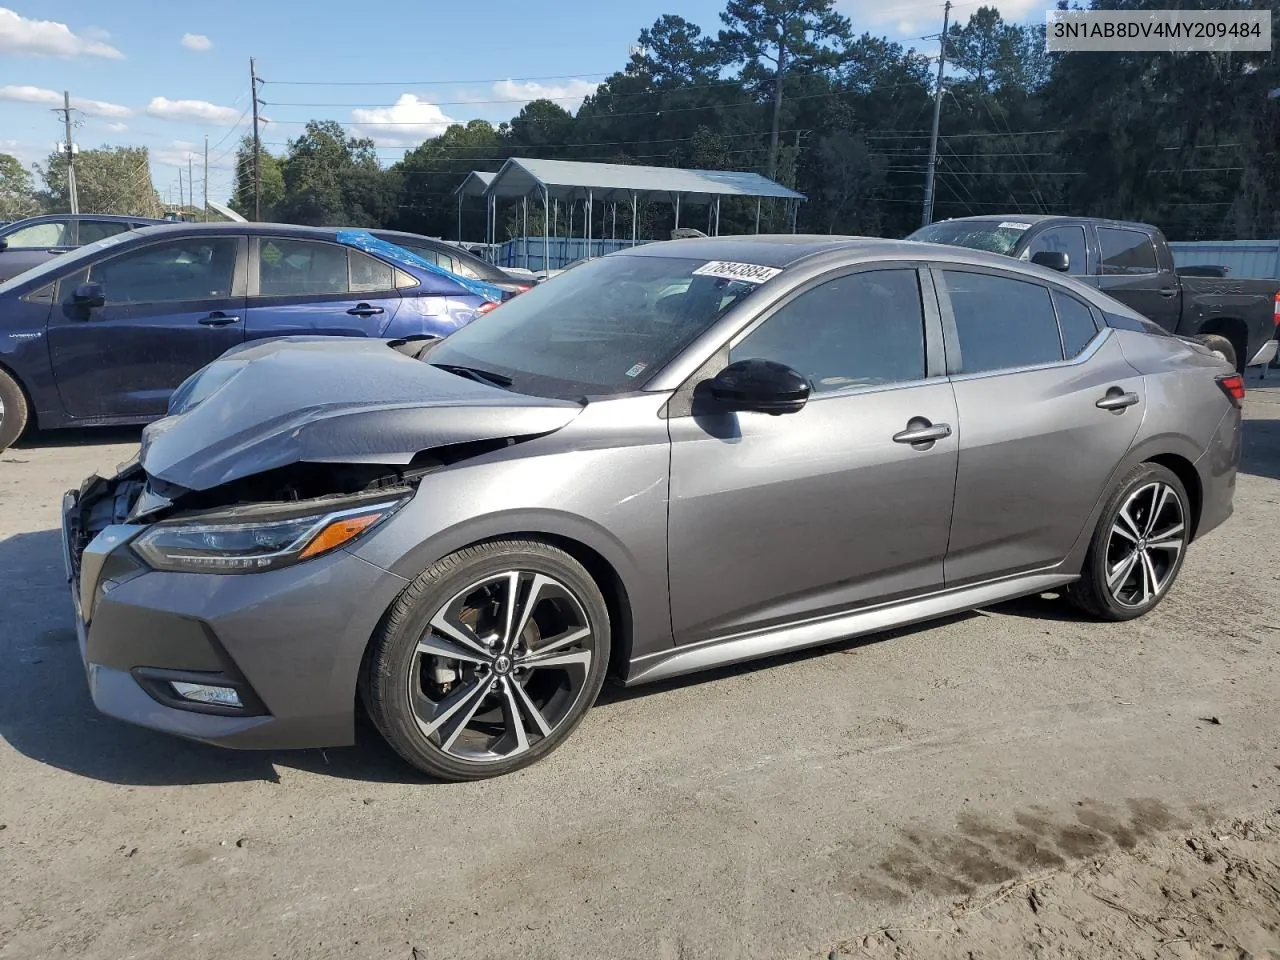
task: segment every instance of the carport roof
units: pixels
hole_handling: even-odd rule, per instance
[[[466,196],[476,196],[483,195],[496,176],[494,172],[480,171],[471,171],[456,190],[455,194]]]
[[[734,171],[695,170],[678,168],[520,158],[509,158],[483,191],[490,196],[512,198],[542,194],[544,188],[551,199],[568,200],[584,199],[590,194],[593,199],[615,200],[632,199],[673,202],[677,196],[695,203],[705,203],[722,196],[805,200],[805,196],[757,173]],[[459,190],[480,174],[472,172]]]

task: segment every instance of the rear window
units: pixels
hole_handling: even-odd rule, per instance
[[[928,225],[914,232],[905,239],[910,240],[963,247],[991,252],[1009,256],[1022,237],[1031,227],[1030,223],[1013,220],[967,221],[944,221]]]

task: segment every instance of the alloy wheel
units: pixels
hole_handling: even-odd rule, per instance
[[[1161,481],[1154,481],[1140,487],[1127,497],[1115,517],[1109,535],[1106,558],[1106,585],[1113,599],[1120,606],[1131,609],[1148,606],[1167,589],[1176,573],[1188,536],[1182,499],[1172,486]]]
[[[477,763],[504,761],[526,752],[550,736],[571,717],[587,683],[595,648],[596,634],[581,600],[563,582],[539,572],[512,570],[485,577],[457,593],[435,612],[410,661],[409,692],[411,712],[423,737],[452,758]]]

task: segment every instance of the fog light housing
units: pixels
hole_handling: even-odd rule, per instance
[[[228,686],[177,681],[170,681],[170,685],[176,695],[183,700],[203,704],[236,708],[242,708],[244,705],[237,690]]]

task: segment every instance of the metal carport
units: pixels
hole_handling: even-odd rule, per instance
[[[540,198],[544,206],[543,226],[544,264],[548,256],[551,201],[586,202],[585,237],[590,245],[594,201],[610,202],[629,201],[632,208],[632,242],[637,242],[637,210],[640,200],[671,203],[675,210],[675,227],[679,227],[681,202],[711,205],[714,225],[709,232],[719,235],[720,201],[725,197],[756,198],[756,233],[760,223],[760,204],[763,199],[786,200],[791,228],[794,234],[799,204],[806,196],[754,172],[720,171],[510,157],[495,175],[472,172],[458,189],[460,205],[464,189],[471,195],[481,193],[487,198],[487,242],[496,243],[496,206],[499,198],[521,199],[527,231],[529,197]]]

